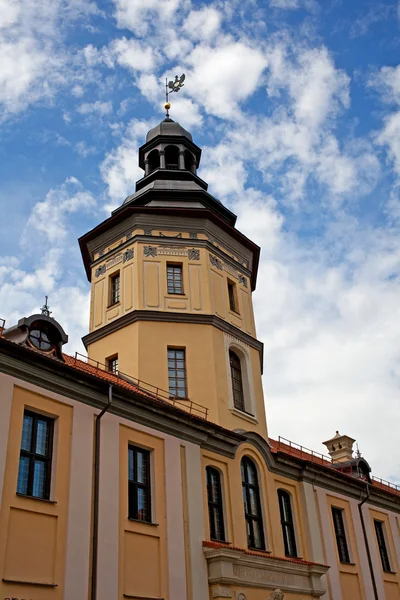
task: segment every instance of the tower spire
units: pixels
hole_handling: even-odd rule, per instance
[[[169,94],[172,92],[178,92],[184,85],[185,78],[185,74],[180,75],[182,76],[175,75],[175,80],[168,81],[168,78],[166,78],[165,89],[166,100],[164,106],[166,110],[166,119],[170,119],[169,112],[171,105],[169,101]]]

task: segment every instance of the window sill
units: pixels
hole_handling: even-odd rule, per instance
[[[244,412],[236,408],[232,408],[230,409],[232,414],[250,422],[254,424],[258,424],[258,421],[255,416],[249,413]]]
[[[107,310],[113,308],[114,308],[120,305],[121,303],[119,300],[118,302],[111,304],[106,307]]]
[[[53,500],[37,497],[19,493],[17,492],[16,494],[18,497],[33,500],[43,502],[54,505],[58,503],[57,502]]]
[[[248,550],[251,551],[255,552],[259,552],[267,554],[270,554],[271,552],[271,551],[264,548],[260,549],[261,548],[256,548],[248,546]]]
[[[55,583],[35,582],[20,580],[15,580],[2,578],[2,582],[8,584],[21,585],[25,585],[41,587],[46,587],[55,588],[59,585]]]
[[[188,298],[187,294],[186,294],[183,292],[167,292],[167,296],[170,297],[170,296],[174,297],[176,296]]]
[[[352,562],[350,562],[340,561],[340,564],[345,565],[352,566],[356,566],[356,563]]]
[[[152,526],[154,527],[158,527],[159,525],[158,523],[150,522],[139,519],[136,519],[128,517],[128,520],[131,522],[140,523],[146,525]]]
[[[232,315],[236,317],[240,317],[241,316],[239,311],[238,311],[231,309],[229,311]]]

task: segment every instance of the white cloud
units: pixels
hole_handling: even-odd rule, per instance
[[[145,46],[136,40],[132,39],[121,38],[112,44],[112,50],[116,57],[116,59],[121,66],[129,68],[135,71],[142,71],[147,72],[153,70],[155,66],[155,56],[151,46]]]
[[[247,99],[261,83],[261,76],[266,64],[266,59],[260,51],[240,42],[231,42],[215,48],[199,45],[191,52],[186,61],[190,69],[191,90],[201,90],[203,107],[208,113],[224,118],[234,119],[238,103]]]
[[[318,3],[314,0],[270,0],[270,7],[277,8],[285,10],[295,10],[303,8],[314,11],[318,8]]]
[[[183,31],[191,38],[195,40],[209,41],[211,39],[215,37],[219,30],[221,22],[221,14],[214,7],[208,6],[200,10],[192,11],[189,13],[182,27]]]
[[[108,187],[108,194],[113,202],[105,207],[106,211],[112,210],[122,203],[124,199],[135,191],[135,182],[145,175],[138,165],[138,149],[144,142],[145,136],[150,128],[149,123],[135,119],[130,122],[120,145],[109,153],[105,158],[101,165],[101,174],[104,181]]]
[[[116,11],[116,18],[119,27],[129,29],[138,35],[143,36],[148,32],[150,24],[154,24],[154,21],[167,22],[174,19],[174,15],[181,2],[180,0],[147,0],[114,0]]]
[[[96,101],[92,103],[84,103],[78,107],[77,111],[81,114],[84,115],[96,114],[102,116],[112,113],[112,102],[110,101],[103,102],[99,101]]]

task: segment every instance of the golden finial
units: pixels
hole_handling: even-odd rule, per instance
[[[175,76],[175,80],[168,81],[166,77],[166,101],[164,107],[166,110],[166,118],[169,119],[169,109],[171,108],[171,104],[169,101],[169,94],[172,92],[178,92],[184,85],[185,78],[185,74],[182,74],[181,77]]]

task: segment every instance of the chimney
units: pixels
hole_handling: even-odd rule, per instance
[[[334,462],[345,462],[353,459],[353,445],[355,441],[354,439],[346,435],[342,435],[336,430],[336,435],[332,438],[322,443],[327,447],[330,456]]]

